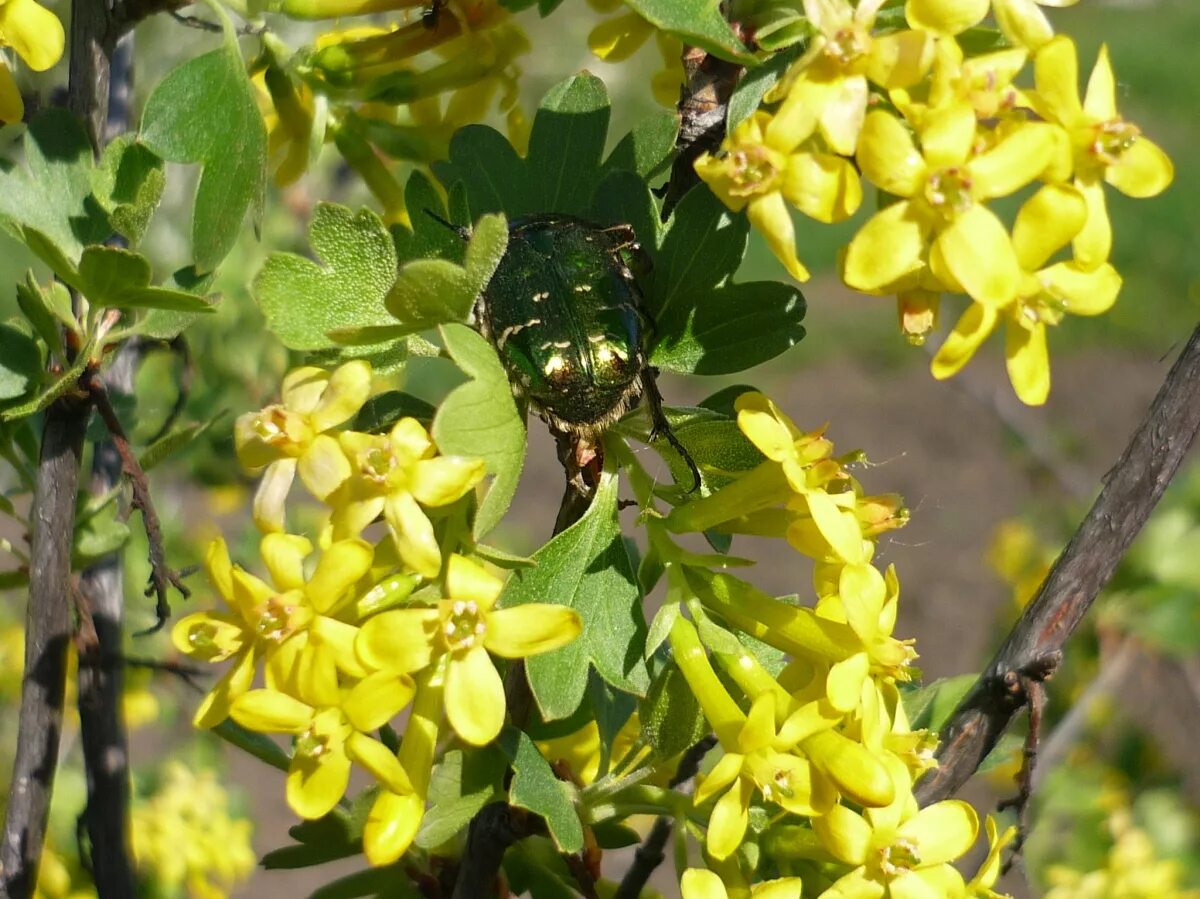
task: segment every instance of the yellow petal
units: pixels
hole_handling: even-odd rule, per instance
[[[484,639],[486,648],[493,653],[504,658],[523,658],[551,651],[575,640],[582,631],[582,621],[574,610],[562,606],[534,603],[513,608],[494,611],[487,616],[486,631]]]
[[[1032,272],[1042,268],[1047,260],[1070,242],[1084,226],[1087,218],[1087,204],[1080,192],[1069,185],[1047,184],[1021,206],[1013,230],[1013,244],[1019,264],[1027,271]]]
[[[456,501],[472,489],[485,476],[486,468],[483,460],[456,456],[443,456],[417,461],[409,471],[409,489],[419,502],[427,506],[444,506]]]
[[[766,195],[752,198],[746,208],[748,218],[753,227],[764,236],[772,252],[795,280],[803,282],[811,276],[796,255],[794,229],[792,218],[781,193],[773,192]]]
[[[449,596],[456,600],[474,601],[485,612],[493,607],[503,588],[503,581],[493,575],[479,563],[458,554],[453,554],[448,562],[446,582]]]
[[[252,646],[248,646],[245,651],[237,656],[234,663],[202,701],[194,714],[193,725],[199,729],[208,729],[214,727],[229,717],[231,704],[248,690],[253,682],[256,669],[256,655]]]
[[[881,808],[891,805],[896,796],[896,787],[885,763],[865,746],[833,730],[825,730],[814,735],[801,743],[800,748],[815,764],[831,778],[841,792],[860,805],[873,808]]]
[[[268,465],[264,472],[253,501],[253,518],[256,525],[260,530],[268,533],[283,531],[285,524],[285,502],[295,476],[297,464],[295,459],[288,458],[275,461]]]
[[[871,564],[845,565],[839,575],[838,594],[846,611],[847,622],[861,639],[868,641],[878,634],[880,629],[879,618],[885,601],[886,587],[883,575]]]
[[[387,438],[397,455],[401,457],[414,460],[431,457],[435,452],[435,446],[426,429],[415,418],[407,417],[398,421],[393,427]]]
[[[615,63],[624,61],[634,54],[647,40],[654,30],[645,19],[633,12],[627,12],[600,22],[588,35],[588,45],[593,54],[606,62]]]
[[[310,414],[318,405],[330,379],[330,374],[321,368],[313,366],[304,366],[289,371],[285,376],[282,383],[282,401],[287,410],[304,415]]]
[[[826,694],[829,702],[837,710],[844,713],[850,713],[858,707],[863,683],[869,672],[870,659],[866,652],[861,652],[833,665],[826,680]]]
[[[1036,50],[1049,41],[1054,33],[1051,24],[1034,0],[993,0],[993,12],[1000,29],[1013,43]]]
[[[1163,191],[1171,184],[1174,174],[1173,163],[1163,150],[1145,137],[1138,136],[1130,147],[1122,152],[1118,161],[1105,169],[1105,180],[1126,195],[1135,198],[1145,198],[1155,196]]]
[[[412,793],[413,789],[408,777],[396,756],[384,744],[360,732],[354,732],[347,739],[345,748],[348,757],[370,773],[386,790],[398,793]]]
[[[390,864],[396,861],[407,851],[420,827],[424,812],[424,800],[411,793],[399,793],[383,790],[377,797],[368,815],[363,831],[363,842],[364,852],[370,864],[377,867]]]
[[[753,887],[752,893],[753,899],[800,899],[802,892],[802,879],[798,877],[784,877],[760,882]]]
[[[203,612],[189,615],[176,622],[171,631],[173,645],[183,654],[207,662],[220,662],[229,658],[241,649],[248,636],[241,621],[230,614]]]
[[[24,115],[24,105],[20,92],[8,67],[4,62],[0,59],[0,123],[15,122],[20,122]]]
[[[717,802],[710,817],[706,839],[706,849],[714,859],[723,860],[733,854],[741,844],[749,823],[749,807],[753,792],[753,784],[745,778],[740,778]]]
[[[1038,96],[1052,118],[1069,127],[1083,114],[1078,92],[1078,65],[1076,47],[1069,37],[1060,35],[1051,40],[1039,49],[1035,57],[1035,79]]]
[[[905,11],[906,18],[910,25],[942,35],[955,35],[979,23],[987,13],[989,4],[987,0],[907,0]]]
[[[445,695],[446,714],[451,726],[468,743],[479,746],[485,745],[495,739],[503,725],[506,707],[502,681],[492,661],[483,647],[477,645],[460,657],[451,658],[446,676]]]
[[[1032,328],[1010,325],[1006,330],[1006,359],[1008,373],[1017,396],[1027,405],[1036,406],[1044,404],[1050,392],[1050,370],[1045,325],[1039,321]]]
[[[298,757],[294,758],[287,777],[286,794],[288,805],[301,818],[312,820],[322,817],[333,809],[345,794],[349,781],[351,762],[343,751],[332,751],[316,760]]]
[[[813,820],[812,825],[823,846],[840,861],[850,865],[859,865],[865,861],[871,838],[871,828],[861,816],[844,806],[836,805],[825,815]]]
[[[352,467],[339,442],[330,435],[317,435],[298,461],[298,472],[304,485],[316,499],[324,501],[353,474]]]
[[[910,197],[920,188],[927,171],[925,161],[916,147],[910,132],[895,116],[881,110],[874,110],[866,117],[860,138],[856,157],[863,174],[882,191],[902,197]]]
[[[278,533],[265,535],[260,542],[260,553],[275,586],[281,591],[301,589],[305,586],[304,560],[313,550],[311,542],[303,536]]]
[[[1074,185],[1079,189],[1087,204],[1088,214],[1085,226],[1072,242],[1076,262],[1085,269],[1094,269],[1107,261],[1111,252],[1112,238],[1111,224],[1109,219],[1103,183],[1097,180],[1085,181],[1077,179]]]
[[[1055,146],[1054,125],[1034,124],[1015,129],[992,148],[970,160],[968,167],[973,196],[978,199],[989,199],[1009,195],[1039,177],[1050,162]]]
[[[724,793],[740,776],[744,762],[744,756],[735,752],[728,752],[720,757],[716,764],[700,781],[693,795],[693,804],[697,807],[701,806],[711,798],[719,793]]]
[[[376,730],[391,719],[412,700],[415,688],[412,679],[406,675],[398,675],[388,671],[379,671],[361,680],[351,690],[342,704],[342,709],[348,720],[357,730],[365,732]]]
[[[62,24],[55,15],[32,0],[6,0],[0,7],[0,45],[11,46],[26,64],[35,71],[45,71],[57,63],[62,56],[65,45],[65,36]]]
[[[968,160],[974,146],[977,122],[973,107],[964,101],[956,101],[928,112],[921,124],[919,132],[923,154],[928,166],[932,169],[961,165]]]
[[[436,641],[440,639],[438,632],[440,616],[436,609],[413,608],[386,611],[367,620],[361,628],[355,643],[355,652],[363,664],[370,669],[404,673],[419,671],[428,665],[432,658]]]
[[[1115,79],[1106,45],[1102,43],[1096,62],[1090,75],[1083,102],[1083,109],[1086,114],[1099,121],[1108,121],[1118,117]]]
[[[311,423],[314,430],[319,433],[342,424],[357,414],[370,395],[372,371],[369,363],[363,360],[353,360],[342,365],[331,374],[319,400],[311,412]]]
[[[312,620],[307,633],[311,638],[329,647],[333,654],[338,670],[354,678],[364,678],[371,672],[361,664],[355,651],[355,642],[360,628],[345,622],[322,615],[318,615]]]
[[[327,708],[337,706],[340,698],[336,658],[331,645],[310,641],[298,657],[296,665],[296,683],[298,696],[315,708]]]
[[[346,592],[370,570],[373,560],[373,546],[362,539],[339,540],[331,544],[321,555],[316,568],[304,591],[318,613],[328,612]]]
[[[689,869],[684,872],[680,881],[680,888],[683,899],[727,899],[728,895],[721,877],[711,871],[704,869]]]
[[[765,692],[754,699],[746,720],[738,736],[738,750],[744,755],[769,746],[775,737],[775,696],[770,692]]]
[[[1121,277],[1114,267],[1106,263],[1091,271],[1084,270],[1075,263],[1064,262],[1055,264],[1037,274],[1039,279],[1055,297],[1064,301],[1067,313],[1090,316],[1101,314],[1111,308],[1119,293],[1122,283]]]
[[[994,329],[998,319],[998,315],[995,309],[978,303],[971,303],[961,317],[931,362],[931,372],[935,378],[942,380],[953,376],[966,364]]]
[[[861,179],[848,159],[822,153],[798,153],[789,157],[781,190],[788,202],[810,217],[825,223],[839,222],[853,214],[862,202]]]
[[[810,137],[817,128],[817,113],[823,106],[829,92],[828,85],[810,80],[803,70],[788,92],[779,108],[769,120],[765,130],[765,139],[768,145],[785,153],[789,153]]]
[[[834,84],[833,94],[823,106],[819,107],[818,126],[831,150],[844,156],[853,156],[863,124],[868,102],[869,90],[865,75],[839,77]]]
[[[234,699],[231,708],[231,717],[245,728],[256,731],[270,733],[301,733],[312,723],[314,711],[312,707],[301,701],[278,691],[255,688]]]
[[[384,496],[374,496],[358,499],[343,498],[340,492],[331,498],[332,510],[330,522],[332,529],[332,537],[337,540],[353,538],[361,534],[384,510],[386,503]]]
[[[996,215],[984,206],[975,205],[956,217],[937,237],[934,246],[946,266],[971,297],[981,303],[998,307],[1008,304],[1015,298],[1020,283],[1021,273],[1013,247],[1007,231]]]
[[[848,563],[860,562],[863,557],[863,542],[861,526],[853,511],[840,508],[824,490],[812,490],[804,496],[808,509],[817,527],[838,556]]]
[[[232,566],[227,546],[223,538],[218,537],[209,544],[206,554],[205,563],[206,572],[220,595],[227,601],[233,596],[232,573]]]
[[[871,81],[885,89],[908,88],[920,82],[930,70],[934,56],[935,41],[924,31],[908,30],[874,37],[869,53],[867,74]]]
[[[877,290],[918,269],[921,265],[921,255],[925,248],[928,226],[914,214],[913,204],[908,201],[899,201],[878,212],[868,220],[851,241],[846,253],[843,276],[847,286],[864,291]]]
[[[796,436],[786,422],[780,418],[774,404],[764,395],[752,391],[739,396],[736,402],[738,428],[770,460],[778,462],[795,455],[794,441]]]
[[[898,834],[901,838],[910,840],[918,846],[922,866],[932,866],[953,861],[966,853],[974,843],[978,833],[978,816],[968,803],[958,800],[945,800],[923,808],[917,815],[900,825]]]
[[[384,502],[384,513],[397,549],[404,563],[418,573],[429,578],[436,577],[441,567],[441,555],[431,522],[412,496],[405,492],[389,495]]]

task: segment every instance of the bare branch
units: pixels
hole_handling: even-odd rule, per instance
[[[1044,680],[1064,645],[1109,579],[1118,563],[1147,520],[1183,460],[1200,426],[1200,330],[1198,326],[1163,383],[1145,418],[1112,470],[1106,475],[1104,488],[1006,641],[942,731],[938,768],[917,785],[916,796],[923,806],[953,794],[966,782],[996,743],[1015,715],[1028,701],[1027,691],[1021,687],[1021,677]]]

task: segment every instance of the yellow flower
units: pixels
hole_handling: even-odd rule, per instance
[[[239,417],[234,426],[234,440],[239,461],[251,471],[266,467],[254,501],[254,521],[263,531],[283,531],[284,502],[297,472],[310,491],[320,499],[350,474],[349,464],[334,438],[326,433],[354,417],[369,396],[371,387],[371,369],[368,363],[357,359],[340,367],[331,374],[315,367],[303,367],[289,372],[283,381],[282,402]]]
[[[968,896],[972,899],[1003,899],[1004,895],[996,892],[993,888],[1001,873],[1001,854],[1004,848],[1017,837],[1017,826],[1011,826],[1000,834],[994,816],[988,815],[985,821],[985,825],[989,848],[988,854],[980,866],[976,874],[967,885]]]
[[[942,36],[956,35],[976,25],[986,16],[991,0],[907,0],[905,7],[905,16],[910,25]]]
[[[1055,144],[1052,126],[1032,123],[1009,131],[990,148],[976,155],[976,120],[973,108],[963,101],[926,113],[919,127],[920,150],[901,121],[881,110],[868,114],[859,145],[858,161],[865,175],[882,190],[902,198],[876,213],[853,238],[846,253],[843,278],[850,287],[867,291],[878,290],[920,270],[927,258],[936,276],[946,270],[976,301],[998,307],[1014,300],[1020,285],[1020,269],[1007,229],[983,201],[1010,194],[1039,176],[1049,164]]]
[[[345,463],[344,477],[339,484],[332,478],[325,482],[322,498],[332,507],[333,537],[337,539],[358,535],[382,513],[403,562],[424,577],[436,577],[441,567],[441,553],[430,520],[421,506],[436,507],[455,503],[483,478],[486,466],[482,460],[455,456],[439,456],[430,435],[415,418],[402,418],[386,436],[343,431],[333,448]],[[331,464],[326,471],[335,471]]]
[[[1053,29],[1039,6],[1064,7],[1073,6],[1079,0],[993,0],[993,14],[999,27],[1006,37],[1013,43],[1036,50],[1052,39],[1054,34]]]
[[[853,156],[868,104],[870,81],[886,89],[911,87],[925,77],[933,58],[934,40],[924,32],[908,30],[873,36],[874,20],[883,0],[863,0],[855,7],[846,0],[804,0],[805,13],[817,33],[807,53],[765,98],[766,102],[785,99],[777,113],[774,128],[795,138],[797,144],[817,130],[833,152],[845,156]]]
[[[576,639],[583,627],[574,609],[536,602],[509,609],[494,609],[504,583],[473,561],[457,554],[450,556],[446,576],[446,595],[435,608],[415,607],[382,612],[364,623],[355,645],[359,657],[369,668],[406,674],[422,670],[437,658],[448,656],[445,684],[445,709],[450,724],[463,739],[474,745],[485,745],[497,737],[503,724],[506,708],[503,683],[488,652],[513,660],[554,650]]]
[[[718,155],[703,154],[695,163],[696,171],[728,208],[736,212],[745,210],[752,225],[765,236],[773,253],[796,280],[807,281],[809,273],[796,256],[794,227],[787,203],[814,219],[827,223],[844,220],[859,207],[862,197],[861,182],[850,161],[814,148],[800,149],[808,136],[786,120],[775,119],[760,110],[737,126],[732,135],[727,136]]]
[[[726,885],[726,878],[730,878],[723,870],[721,874],[711,870],[693,868],[685,871],[682,876],[680,886],[683,899],[729,899],[730,893]],[[744,878],[738,876],[736,884],[731,884],[737,891],[733,895],[748,896],[752,899],[800,899],[803,881],[798,877],[785,877],[756,883],[752,885],[745,883]]]
[[[11,46],[20,58],[34,71],[45,71],[57,63],[63,54],[65,43],[64,29],[58,18],[33,0],[0,0],[0,49]],[[23,101],[8,66],[0,58],[0,122],[16,122],[22,119],[24,112]]]
[[[1068,131],[1075,185],[1086,199],[1088,211],[1086,223],[1074,239],[1075,260],[1086,269],[1096,268],[1107,260],[1111,249],[1112,235],[1103,188],[1103,181],[1130,197],[1147,198],[1162,192],[1173,181],[1173,165],[1162,149],[1145,137],[1137,126],[1121,118],[1116,108],[1115,81],[1106,46],[1102,46],[1081,104],[1078,91],[1078,66],[1076,46],[1070,38],[1061,35],[1046,43],[1035,56],[1035,93],[1030,97],[1036,110],[1046,119],[1059,124]]]
[[[260,86],[265,97],[264,122],[267,128],[269,165],[273,171],[276,184],[281,187],[289,186],[303,175],[324,141],[324,133],[315,133],[316,113],[316,102],[312,91],[305,83],[294,83],[287,73],[274,66],[268,66],[261,75],[254,78],[255,85]]]
[[[334,542],[323,552],[311,577],[304,577],[303,562],[313,549],[305,537],[270,533],[260,542],[261,553],[275,587],[232,565],[223,539],[211,543],[205,561],[210,580],[231,611],[225,612],[201,612],[186,616],[175,624],[171,635],[176,648],[189,657],[208,662],[234,661],[229,669],[202,701],[193,718],[197,728],[213,727],[228,716],[231,702],[250,688],[259,660],[266,661],[268,684],[280,689],[338,668],[354,676],[364,676],[352,648],[357,628],[329,616],[355,583],[369,570],[372,558],[371,545],[357,539]]]
[[[679,89],[685,82],[682,60],[683,42],[660,30],[636,13],[628,9],[598,23],[588,35],[588,46],[596,56],[608,63],[618,63],[627,60],[653,36],[662,60],[662,67],[652,78],[651,87],[655,99],[664,106],[674,107],[679,100]],[[619,4],[610,9],[606,7],[596,11],[613,12]]]
[[[841,897],[867,896],[900,899],[917,896],[961,896],[966,889],[961,876],[949,863],[966,853],[974,843],[978,832],[978,818],[970,804],[957,800],[946,800],[918,810],[911,793],[908,771],[898,760],[891,759],[898,793],[896,801],[884,808],[867,808],[861,814],[841,805],[836,806],[824,816],[813,820],[813,829],[826,849],[840,862],[856,867],[835,882],[826,895]]]
[[[318,819],[332,810],[347,792],[352,761],[368,771],[388,791],[406,795],[415,793],[411,782],[396,755],[369,734],[391,720],[413,698],[414,686],[411,678],[390,672],[377,672],[363,679],[343,695],[334,672],[329,670],[305,683],[301,699],[272,689],[255,689],[242,694],[231,704],[230,715],[242,726],[258,732],[294,734],[295,738],[286,791],[288,804],[296,814],[305,819]]]
[[[1115,301],[1123,280],[1107,261],[1089,270],[1074,261],[1046,263],[1084,229],[1089,212],[1084,197],[1075,189],[1065,185],[1046,185],[1020,208],[1013,232],[1013,244],[1021,272],[1020,288],[1013,303],[1001,309],[974,303],[966,310],[931,363],[932,374],[942,380],[958,372],[1003,318],[1006,325],[1006,354],[1009,377],[1019,398],[1028,405],[1044,404],[1050,389],[1050,373],[1046,331],[1048,325],[1057,325],[1067,313],[1090,316],[1105,313]]]

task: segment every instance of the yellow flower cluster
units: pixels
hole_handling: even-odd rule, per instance
[[[1055,36],[1034,0],[996,0],[991,11],[1012,48],[968,57],[956,36],[981,22],[989,11],[989,0],[909,0],[904,9],[910,28],[885,32],[875,29],[881,0],[804,0],[804,10],[816,34],[807,52],[765,96],[765,106],[733,129],[718,154],[698,158],[695,170],[731,210],[743,210],[793,277],[805,281],[809,273],[797,256],[790,206],[821,222],[839,222],[857,211],[863,196],[862,176],[888,199],[849,242],[840,263],[845,284],[864,293],[897,296],[903,333],[921,343],[934,327],[941,294],[965,294],[971,302],[932,362],[933,375],[943,379],[957,373],[989,335],[1004,324],[1009,376],[1019,397],[1028,404],[1043,404],[1051,387],[1046,331],[1068,314],[1097,315],[1112,307],[1122,282],[1109,260],[1112,236],[1105,198],[1105,182],[1130,197],[1152,197],[1169,186],[1174,173],[1167,155],[1117,112],[1113,71],[1103,47],[1080,100],[1076,46],[1069,37]],[[987,204],[1034,186],[1009,228]],[[1013,82],[1032,59],[1033,87],[1021,88]]]
[[[293,736],[287,791],[288,804],[301,818],[318,819],[345,797],[353,764],[367,772],[380,787],[364,828],[364,850],[371,863],[386,864],[398,859],[412,842],[422,818],[443,716],[462,741],[481,746],[497,738],[505,718],[505,694],[493,657],[516,659],[556,649],[575,639],[582,629],[578,614],[564,607],[535,602],[510,609],[495,608],[504,583],[478,562],[458,552],[452,516],[438,516],[467,495],[485,474],[481,460],[440,455],[427,431],[416,419],[402,418],[384,435],[338,429],[357,414],[372,390],[370,365],[354,360],[331,372],[307,366],[285,376],[282,402],[237,419],[234,441],[242,463],[265,472],[255,504],[255,519],[265,532],[259,549],[269,582],[234,564],[222,539],[209,547],[207,573],[226,608],[185,616],[172,631],[178,650],[199,661],[232,663],[196,711],[196,726],[213,727],[229,717],[248,730]],[[283,532],[285,499],[297,474],[309,493],[329,507],[330,519],[316,547],[307,537]],[[408,706],[407,725],[396,752],[374,735]],[[363,534],[378,519],[387,526],[382,542],[373,545]]]
[[[164,766],[161,784],[147,801],[135,804],[130,821],[134,854],[141,875],[153,881],[167,894],[184,893],[196,899],[225,899],[235,886],[249,877],[257,863],[251,844],[252,822],[247,818],[231,816],[227,794],[214,771],[207,769],[194,770],[181,762],[171,761]]]
[[[0,50],[11,47],[25,64],[35,71],[44,71],[52,67],[61,59],[65,45],[65,34],[62,24],[56,16],[33,0],[0,0]],[[24,104],[19,90],[4,58],[0,55],[0,123],[20,121],[24,114]]]
[[[767,459],[704,498],[679,506],[665,518],[665,529],[677,533],[711,531],[780,536],[814,561],[815,606],[804,607],[766,595],[742,580],[707,569],[696,556],[679,555],[675,564],[662,551],[674,591],[691,616],[674,618],[669,637],[673,656],[719,740],[720,756],[700,781],[693,797],[695,813],[707,822],[704,846],[709,870],[693,869],[682,880],[686,899],[712,899],[751,891],[741,846],[749,839],[752,808],[765,808],[774,825],[761,848],[776,860],[803,859],[824,863],[832,873],[824,897],[987,896],[997,875],[1000,837],[989,827],[995,854],[969,884],[951,863],[973,846],[979,831],[976,813],[967,803],[949,799],[919,810],[913,795],[914,778],[933,765],[931,735],[911,729],[896,686],[911,679],[912,645],[893,637],[900,586],[893,566],[882,572],[872,561],[878,536],[908,519],[898,496],[868,496],[848,469],[858,455],[838,457],[822,431],[803,432],[764,395],[747,392],[735,401],[738,427]],[[790,661],[775,675],[727,627],[786,652]],[[798,877],[755,885],[752,895],[800,895]]]

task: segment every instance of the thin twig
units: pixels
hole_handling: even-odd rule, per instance
[[[1200,330],[1198,326],[1161,386],[1145,418],[1105,480],[1102,491],[1009,636],[941,733],[939,767],[917,785],[916,796],[923,806],[953,794],[966,782],[996,743],[1017,712],[1028,703],[1028,693],[1020,687],[1021,675],[1034,676],[1054,659],[1112,575],[1114,569],[1147,520],[1183,460],[1200,426]]]
[[[1014,808],[1017,819],[1017,832],[1002,869],[1002,874],[1006,874],[1020,857],[1021,853],[1029,832],[1029,807],[1033,792],[1034,774],[1036,769],[1046,701],[1044,681],[1026,677],[1023,687],[1029,699],[1029,727],[1023,749],[1022,766],[1016,777],[1018,789],[1017,795],[998,804],[997,810],[1001,812]]]
[[[151,568],[150,581],[145,595],[155,594],[157,623],[141,634],[154,633],[164,625],[170,614],[168,591],[173,586],[186,600],[191,594],[179,573],[168,567],[160,522],[151,497],[147,479],[132,449],[108,397],[107,390],[98,373],[92,372],[86,384],[96,408],[109,431],[113,445],[120,457],[123,469],[131,484],[132,506],[141,512],[148,545],[148,551]]]

